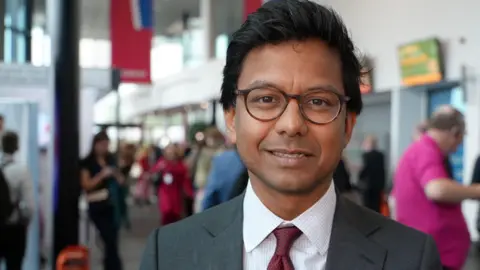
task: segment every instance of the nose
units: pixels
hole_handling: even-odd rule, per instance
[[[289,137],[302,136],[306,134],[308,130],[308,127],[304,118],[300,110],[298,103],[294,100],[291,99],[282,115],[278,118],[274,128],[275,128],[276,132],[281,135],[285,135]]]

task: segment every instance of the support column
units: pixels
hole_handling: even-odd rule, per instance
[[[215,6],[214,4],[215,0],[200,0],[200,15],[202,22],[202,26],[204,30],[204,36],[203,41],[204,39],[205,60],[207,61],[215,57],[215,43],[216,37],[214,31],[214,14]]]
[[[77,245],[79,241],[79,214],[78,201],[80,193],[79,164],[79,62],[79,11],[78,0],[48,0],[47,10],[49,21],[49,31],[52,42],[52,91],[53,117],[54,121],[53,130],[54,135],[52,148],[53,160],[53,212],[54,217],[53,240],[53,268],[55,268],[54,261],[62,249],[70,245]]]

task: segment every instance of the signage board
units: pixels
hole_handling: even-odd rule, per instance
[[[440,44],[437,39],[432,38],[407,44],[400,47],[398,51],[400,64],[402,85],[407,86],[415,86],[427,84],[438,83],[444,79],[442,58]]]

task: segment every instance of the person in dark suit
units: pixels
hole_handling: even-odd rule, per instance
[[[364,152],[362,156],[363,162],[363,166],[360,172],[359,178],[360,180],[362,192],[364,206],[376,212],[380,212],[380,209],[382,197],[385,187],[385,179],[386,175],[384,154],[377,149],[377,139],[373,136],[367,136],[364,141]]]
[[[342,194],[352,192],[353,188],[350,181],[350,173],[347,168],[347,167],[343,158],[339,160],[339,162],[337,167],[333,175],[333,179],[335,186],[340,194]]]
[[[439,256],[432,238],[359,206],[336,193],[332,175],[350,138],[362,105],[359,82],[362,68],[355,54],[355,48],[342,21],[335,12],[312,1],[286,0],[268,2],[249,16],[239,30],[233,35],[228,48],[220,101],[224,108],[227,131],[248,171],[249,180],[244,194],[230,201],[168,226],[155,230],[148,239],[140,270],[198,269],[219,270],[265,269],[272,270],[345,270],[441,270]]]

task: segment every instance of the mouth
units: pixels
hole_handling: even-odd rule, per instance
[[[271,149],[267,151],[272,155],[280,158],[293,159],[300,159],[312,156],[314,155],[312,153],[302,149]]]

